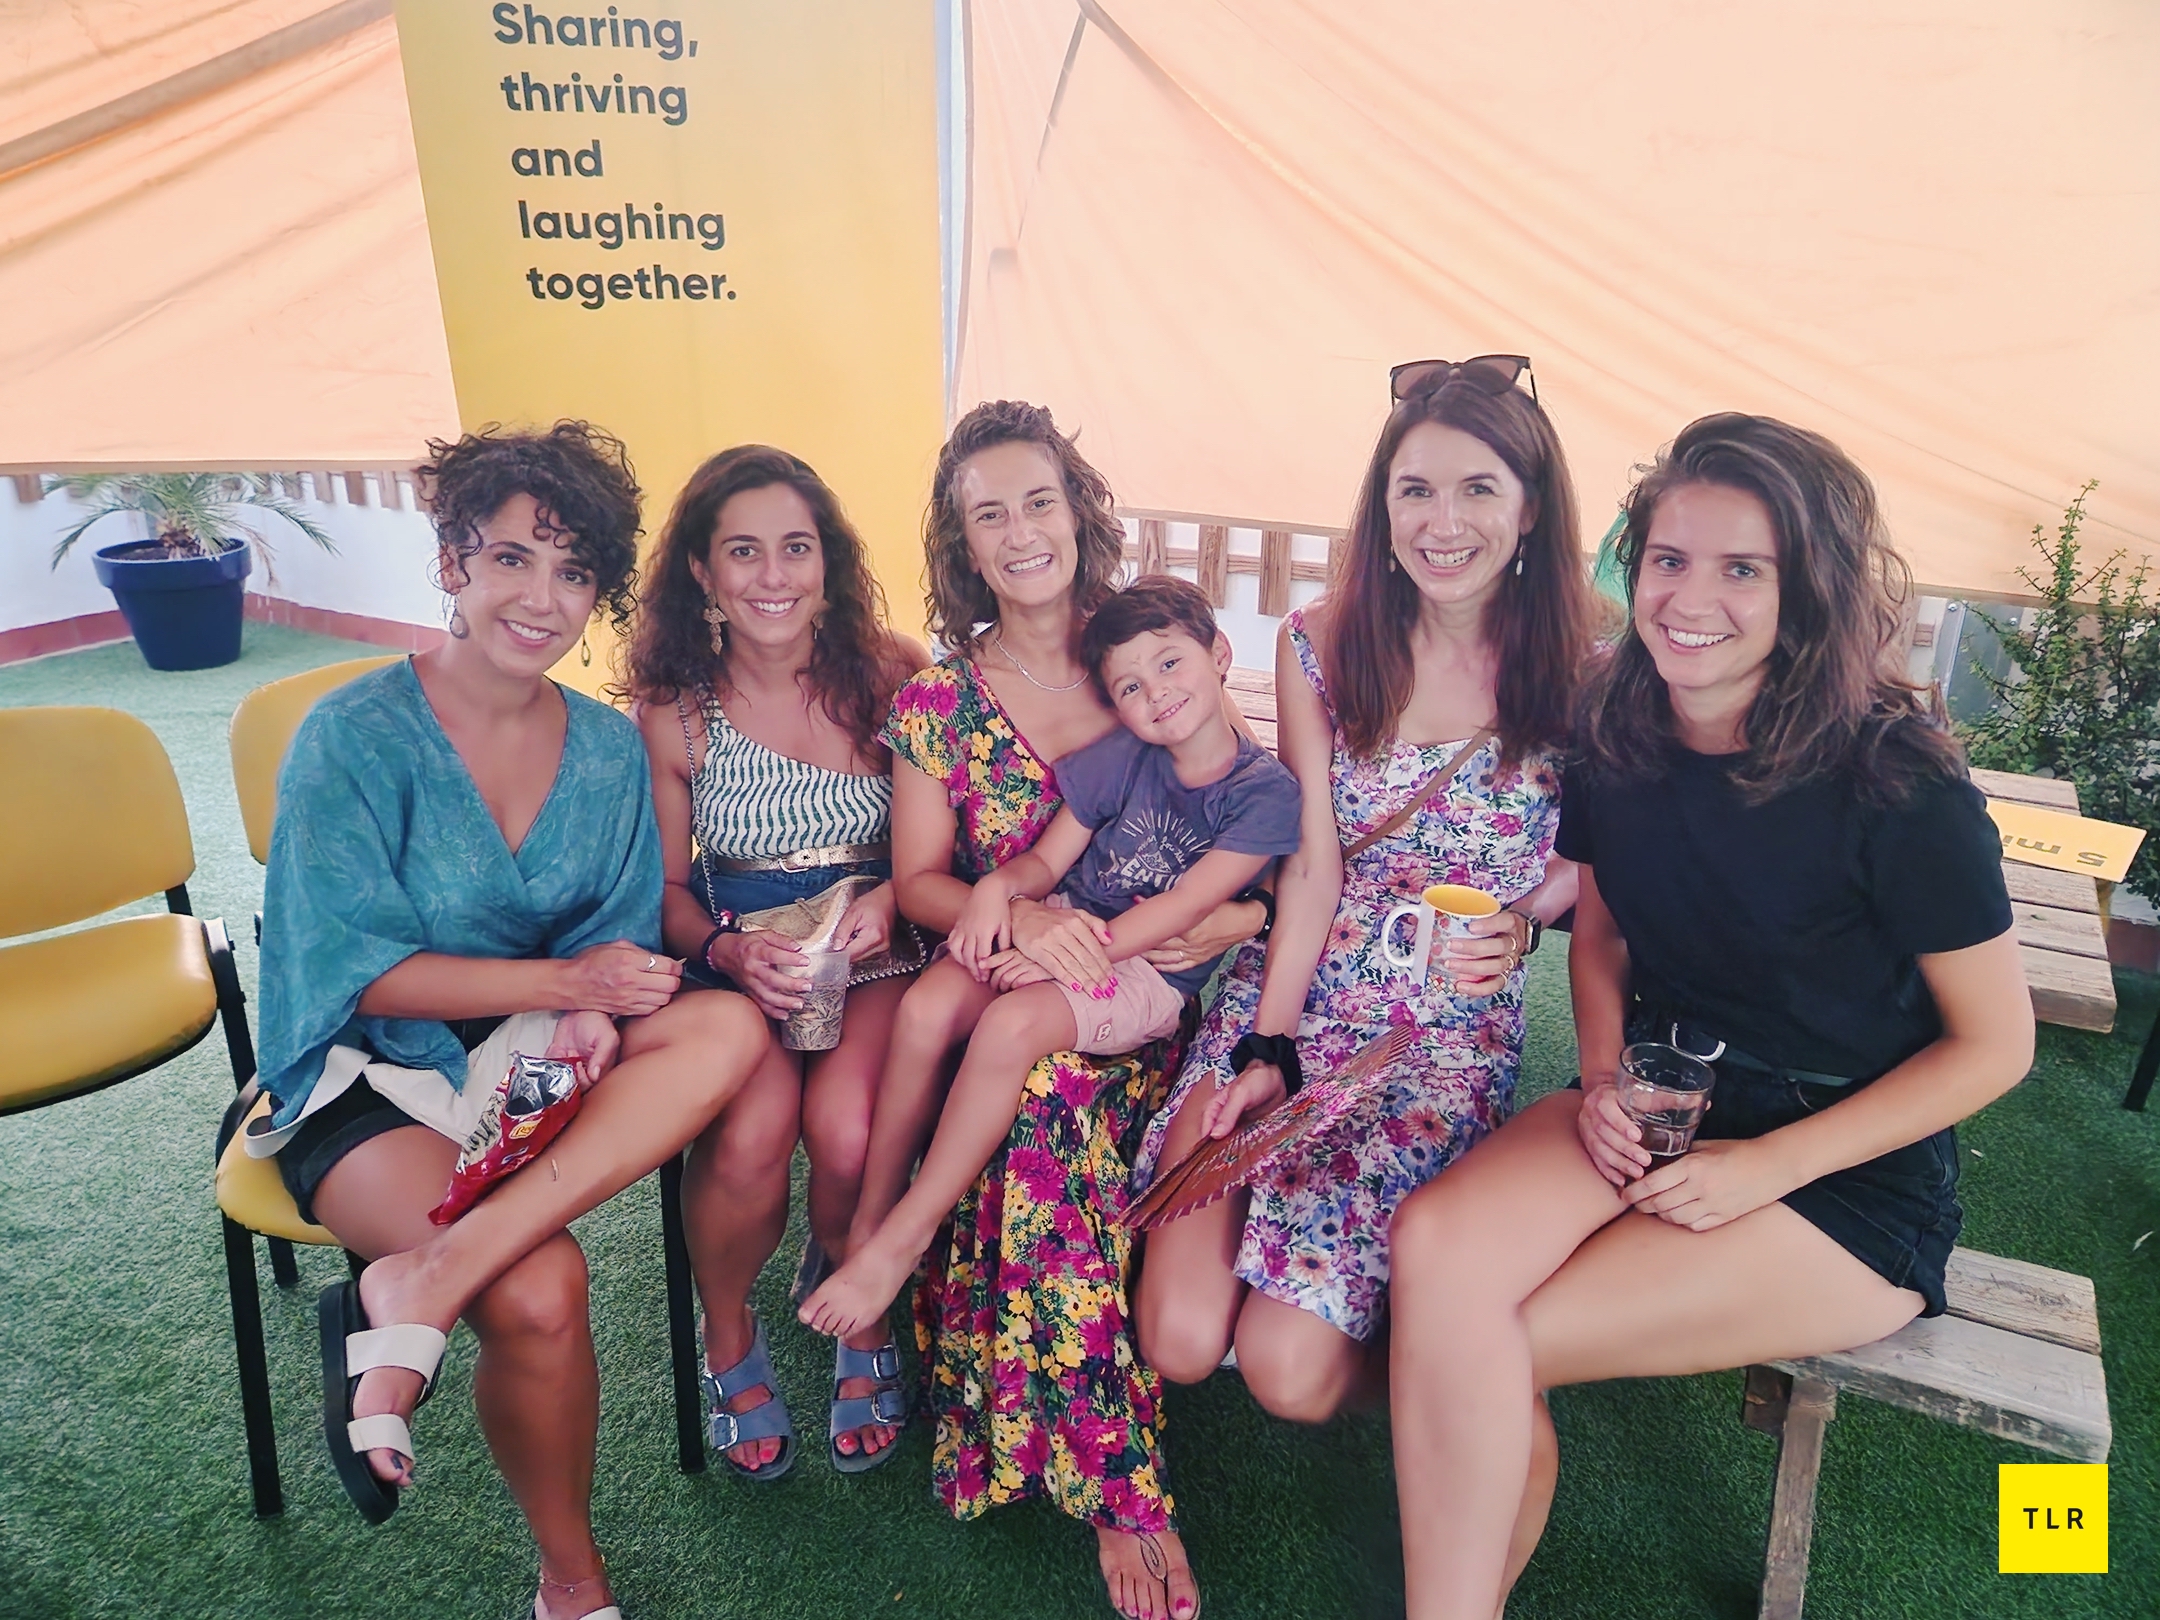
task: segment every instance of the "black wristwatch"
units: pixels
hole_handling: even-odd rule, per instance
[[[739,913],[725,908],[718,908],[712,913],[716,925],[705,939],[697,957],[708,971],[719,972],[711,960],[709,955],[712,944],[724,935],[741,931]]]
[[[1287,1095],[1295,1096],[1302,1084],[1301,1064],[1293,1037],[1286,1035],[1263,1035],[1248,1032],[1233,1047],[1230,1057],[1230,1069],[1233,1079],[1251,1063],[1263,1062],[1278,1068],[1282,1073]]]
[[[1526,942],[1520,954],[1525,957],[1536,952],[1541,941],[1544,928],[1542,921],[1534,915],[1526,912],[1517,912],[1526,920],[1528,927]]]
[[[1262,905],[1265,913],[1264,921],[1254,938],[1264,941],[1270,936],[1276,915],[1275,899],[1273,893],[1266,888],[1256,884],[1247,887],[1231,897],[1234,903],[1249,903],[1256,902]]]

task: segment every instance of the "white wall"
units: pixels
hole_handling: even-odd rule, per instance
[[[288,478],[288,492],[298,489],[301,508],[332,536],[338,551],[330,554],[271,513],[251,517],[274,548],[274,584],[258,563],[248,582],[249,592],[334,611],[405,623],[440,626],[442,598],[429,577],[435,542],[428,520],[416,510],[410,483],[370,473],[363,480],[364,505],[350,503],[343,478],[302,474]],[[58,495],[24,505],[10,481],[0,481],[0,631],[110,611],[114,600],[96,580],[91,558],[96,549],[148,533],[139,519],[124,515],[106,519],[79,542],[55,571],[47,564],[56,537],[81,516],[85,509]]]
[[[1231,573],[1228,577],[1228,604],[1216,610],[1218,625],[1232,643],[1235,667],[1273,672],[1276,638],[1281,620],[1258,612],[1259,580],[1257,573]],[[1261,530],[1233,527],[1227,532],[1230,556],[1258,561],[1261,549]],[[1165,549],[1172,552],[1198,550],[1199,529],[1196,523],[1165,522]],[[1326,537],[1297,534],[1292,539],[1293,561],[1326,564],[1329,543]],[[1292,607],[1303,606],[1323,593],[1319,581],[1292,580],[1290,602]],[[1168,573],[1189,580],[1196,579],[1197,568],[1188,563],[1171,562]],[[1136,519],[1123,520],[1129,536],[1137,540],[1140,525]]]

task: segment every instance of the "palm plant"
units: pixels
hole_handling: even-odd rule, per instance
[[[331,536],[304,513],[271,476],[248,473],[197,473],[81,474],[47,478],[46,494],[61,493],[93,509],[58,538],[50,558],[55,568],[89,529],[107,517],[126,512],[143,514],[155,532],[154,542],[173,558],[210,556],[241,543],[235,536],[245,536],[269,581],[275,582],[272,548],[266,536],[241,514],[251,508],[283,519],[328,552],[337,550]]]

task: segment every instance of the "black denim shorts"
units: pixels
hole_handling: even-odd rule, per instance
[[[373,1090],[362,1077],[327,1105],[305,1119],[276,1156],[280,1175],[303,1220],[316,1222],[312,1199],[326,1176],[344,1156],[372,1138],[405,1127],[421,1124]]]
[[[1783,1202],[1896,1287],[1917,1291],[1926,1302],[1922,1315],[1937,1316],[1945,1311],[1945,1268],[1962,1226],[1962,1211],[1955,1194],[1960,1158],[1954,1129],[1948,1129],[1861,1164],[1833,1172],[1786,1195]],[[1833,1106],[1856,1088],[1824,1086],[1777,1078],[1761,1071],[1720,1064],[1711,1105],[1697,1133],[1699,1140],[1753,1139]]]

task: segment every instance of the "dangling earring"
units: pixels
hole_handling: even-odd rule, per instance
[[[469,627],[454,596],[449,603],[450,611],[446,619],[446,630],[452,638],[460,640],[469,639]]]
[[[703,610],[703,617],[710,628],[711,647],[715,654],[724,654],[726,650],[726,634],[727,616],[715,599],[709,599],[707,607]]]
[[[586,632],[581,632],[581,636],[579,648],[582,667],[590,668],[592,662],[592,656]]]
[[[1519,547],[1514,564],[1514,574],[1518,577],[1522,576],[1524,569],[1524,558]]]
[[[1398,571],[1398,565],[1396,557],[1391,550],[1388,555],[1388,559],[1387,566],[1390,573]]]

